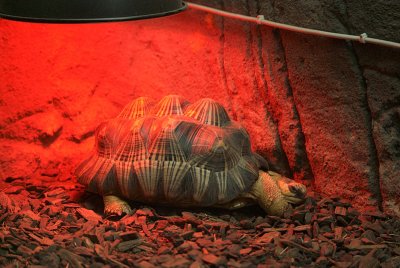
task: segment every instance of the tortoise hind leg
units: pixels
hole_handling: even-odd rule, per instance
[[[129,215],[133,213],[132,212],[130,205],[125,201],[116,196],[112,195],[105,195],[104,197],[103,195],[104,207],[104,211],[105,215],[116,215],[120,216],[124,213]]]

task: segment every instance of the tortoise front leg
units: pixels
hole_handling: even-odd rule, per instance
[[[132,212],[130,205],[125,201],[116,196],[112,195],[105,195],[104,197],[103,195],[104,205],[104,211],[105,215],[116,215],[120,216],[124,213],[130,215]]]

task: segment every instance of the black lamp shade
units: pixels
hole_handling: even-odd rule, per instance
[[[99,22],[132,20],[159,17],[177,13],[185,9],[187,5],[181,0],[0,0],[0,17],[15,20],[37,22],[70,23]]]

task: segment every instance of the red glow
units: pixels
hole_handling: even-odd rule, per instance
[[[398,111],[390,102],[376,101],[389,83],[389,71],[383,75],[378,70],[390,70],[395,64],[377,61],[375,57],[367,60],[362,49],[378,49],[367,44],[359,51],[356,45],[351,49],[341,41],[301,35],[222,18],[190,9],[174,16],[149,20],[100,24],[38,24],[0,20],[0,264],[22,265],[75,266],[102,265],[135,267],[190,266],[268,267],[298,265],[303,266],[362,266],[367,263],[390,265],[398,261],[399,252],[397,231],[400,224],[377,210],[379,200],[387,211],[399,214],[399,186],[391,153],[397,131],[388,127]],[[94,130],[104,121],[116,117],[125,105],[142,95],[157,101],[169,94],[181,95],[192,104],[202,98],[212,98],[224,106],[231,119],[239,122],[249,133],[252,150],[267,158],[271,168],[284,175],[309,184],[307,202],[293,210],[285,211],[283,217],[271,217],[256,207],[246,208],[235,212],[205,208],[188,208],[183,211],[172,206],[162,207],[134,204],[135,213],[118,220],[102,217],[103,201],[99,195],[89,195],[73,173],[80,162],[88,156],[94,147]],[[197,137],[193,152],[202,152],[212,143],[224,148],[226,144],[207,132],[205,126]],[[228,8],[253,13],[258,8],[254,1],[244,1],[248,7],[232,4]],[[141,127],[151,134],[148,138],[163,143],[149,126]],[[285,13],[280,4],[268,12]],[[368,64],[375,61],[385,67],[371,68]],[[152,126],[160,128],[166,121],[156,121]],[[190,117],[201,117],[201,113],[188,113]],[[374,109],[373,101],[385,108]],[[383,81],[368,78],[382,75]],[[381,97],[391,99],[392,94],[387,93]],[[379,191],[383,200],[373,197]],[[392,110],[386,115],[386,105]],[[379,90],[374,92],[374,82]],[[376,120],[375,113],[382,117]]]
[[[0,20],[3,41],[0,50],[5,57],[1,64],[0,80],[3,86],[2,95],[4,106],[0,111],[2,120],[16,120],[24,118],[20,124],[7,132],[12,136],[18,136],[18,139],[35,141],[34,134],[28,129],[37,129],[44,132],[54,132],[62,126],[61,137],[50,147],[66,157],[82,150],[70,150],[70,142],[93,130],[101,121],[115,116],[124,105],[135,97],[148,96],[156,100],[167,94],[181,94],[191,101],[204,97],[211,97],[224,104],[236,120],[251,119],[245,126],[253,130],[255,147],[262,147],[263,109],[261,103],[255,105],[252,90],[241,90],[239,99],[249,99],[239,106],[224,88],[221,67],[224,63],[221,54],[220,31],[218,27],[219,18],[198,13],[200,20],[190,20],[190,13],[183,13],[170,18],[118,23],[73,25],[37,24]],[[246,74],[234,83],[250,84],[251,74]],[[247,42],[243,38],[243,44],[233,48],[233,53],[241,57],[240,49]],[[243,113],[242,105],[245,105],[249,112]],[[84,152],[90,145],[85,146]]]
[[[225,20],[203,12],[189,11],[174,16],[149,20],[116,23],[72,25],[38,24],[0,20],[0,54],[4,55],[0,64],[1,105],[0,118],[1,158],[4,159],[0,172],[5,176],[24,176],[44,167],[58,162],[69,167],[63,170],[73,170],[83,155],[93,147],[93,131],[100,122],[115,117],[124,105],[136,97],[145,96],[158,100],[165,95],[178,94],[193,102],[201,98],[213,98],[224,106],[233,120],[239,121],[249,132],[254,150],[262,153],[279,170],[287,171],[286,175],[299,179],[316,177],[315,181],[320,190],[332,194],[344,193],[348,197],[354,197],[359,204],[365,203],[369,195],[358,195],[354,192],[368,192],[367,174],[348,165],[346,156],[352,151],[351,145],[346,147],[330,132],[335,128],[346,128],[348,118],[323,125],[315,121],[315,112],[307,109],[307,89],[317,86],[305,78],[293,83],[293,97],[285,93],[286,80],[284,72],[289,67],[282,64],[284,56],[275,46],[271,29],[266,28],[261,32],[262,52],[256,37],[257,28],[237,21]],[[305,136],[318,138],[303,141],[302,148],[297,148],[298,128],[293,98],[297,95],[301,97],[295,100],[301,113]],[[304,161],[312,167],[299,164],[298,151],[306,152],[311,159]],[[292,67],[290,76],[294,79],[301,75]],[[353,179],[345,179],[346,175]]]

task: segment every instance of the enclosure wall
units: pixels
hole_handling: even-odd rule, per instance
[[[41,170],[53,168],[61,171],[59,176],[70,176],[75,166],[92,147],[94,129],[99,123],[116,115],[127,102],[138,96],[149,96],[157,100],[167,94],[181,94],[192,102],[202,97],[211,97],[225,105],[232,118],[243,123],[250,133],[253,148],[269,160],[272,168],[286,175],[314,185],[318,190],[329,195],[339,195],[349,199],[358,207],[382,206],[389,212],[399,215],[400,189],[400,52],[395,49],[293,33],[223,18],[190,9],[182,14],[151,20],[100,24],[66,25],[37,24],[0,20],[0,176],[5,177],[41,176]],[[195,1],[203,4],[251,16],[262,14],[268,19],[323,30],[354,34],[367,32],[369,36],[400,42],[399,1],[310,1],[228,0],[223,1]]]

